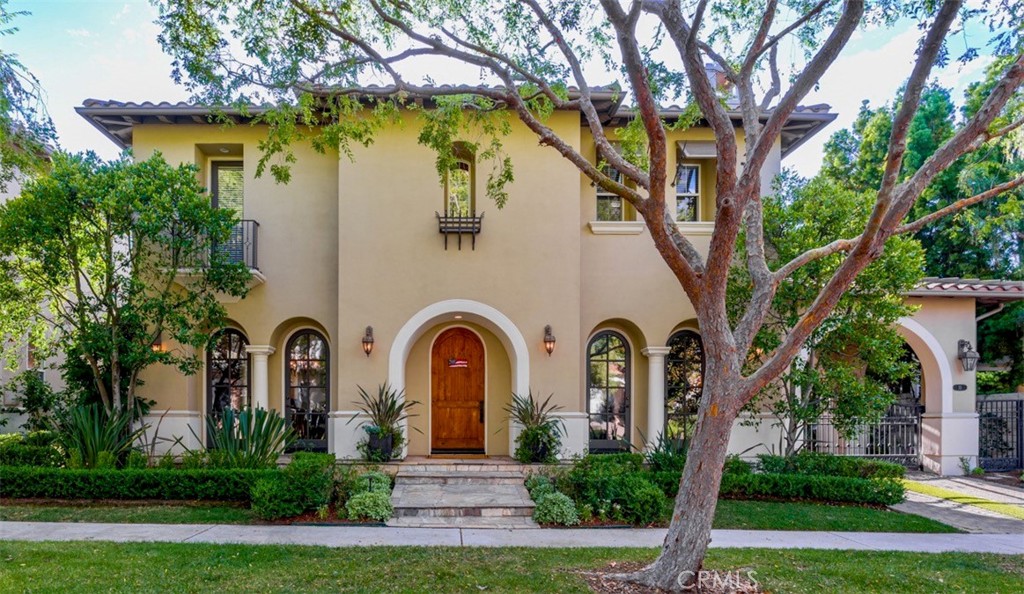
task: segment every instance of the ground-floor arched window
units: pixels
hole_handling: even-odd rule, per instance
[[[702,340],[697,332],[690,330],[681,330],[672,335],[668,343],[670,351],[666,358],[666,420],[665,435],[669,438],[684,440],[692,436],[699,401],[702,394],[705,363]]]
[[[245,348],[249,343],[244,334],[232,327],[220,331],[212,338],[207,353],[207,394],[208,412],[217,416],[227,409],[239,411],[250,406],[250,374],[249,355]]]
[[[617,451],[628,448],[631,389],[630,347],[623,335],[607,329],[595,335],[588,344],[587,357],[587,409],[589,424],[589,448],[591,452]]]
[[[330,375],[329,348],[326,340],[320,333],[313,330],[302,330],[292,336],[287,344],[285,365],[286,375],[285,411],[287,421],[298,436],[294,449],[327,451],[327,419],[330,403],[329,383]]]

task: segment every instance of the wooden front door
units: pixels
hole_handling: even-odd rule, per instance
[[[485,361],[483,344],[476,334],[466,328],[451,328],[441,333],[434,343],[431,358],[431,419],[432,451],[446,451],[484,452],[484,411]]]

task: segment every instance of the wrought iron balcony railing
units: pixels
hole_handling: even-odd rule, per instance
[[[259,223],[254,220],[241,220],[232,230],[227,241],[215,244],[213,249],[228,257],[229,261],[233,263],[244,263],[249,269],[259,270],[258,261],[258,239]]]

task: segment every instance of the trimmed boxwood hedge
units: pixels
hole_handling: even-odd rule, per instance
[[[784,474],[795,473],[800,474],[863,478],[889,478],[898,479],[904,477],[905,469],[902,465],[878,460],[848,456],[840,456],[822,453],[804,451],[792,456],[762,455],[758,456],[760,468],[764,473]]]
[[[905,489],[900,481],[887,478],[875,479],[790,473],[786,474],[777,473],[743,474],[728,473],[723,475],[719,495],[724,498],[741,499],[761,499],[813,500],[829,502],[866,504],[873,505],[890,505],[902,502],[905,496]]]
[[[109,470],[30,467],[0,467],[0,497],[16,498],[103,499],[136,500],[141,499],[249,501],[251,488],[259,479],[271,477],[281,471],[274,469],[161,469],[157,468]]]

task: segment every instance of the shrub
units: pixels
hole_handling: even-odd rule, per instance
[[[580,520],[575,505],[571,499],[564,494],[551,491],[541,496],[537,500],[533,515],[534,520],[540,524],[553,524],[569,526],[579,524]],[[550,485],[542,485],[550,489]]]
[[[555,493],[557,492],[553,485],[549,483],[540,483],[535,486],[529,493],[532,500],[537,501],[547,494]]]
[[[673,471],[679,473],[681,473],[685,465],[686,459],[686,449],[680,440],[665,437],[663,434],[659,434],[654,446],[646,454],[646,459],[650,469],[655,472]]]
[[[346,512],[345,506],[348,500],[355,492],[356,486],[358,479],[358,473],[354,468],[348,465],[343,465],[336,468],[334,478],[335,510],[339,517],[344,517]]]
[[[359,475],[356,479],[354,485],[353,493],[378,492],[389,494],[391,493],[391,477],[384,473],[377,471],[369,471]]]
[[[665,496],[674,498],[677,494],[679,489],[681,478],[681,471],[662,470],[664,471],[650,472],[646,474],[646,478],[652,483],[659,487]]]
[[[389,494],[378,491],[369,491],[354,494],[348,501],[346,507],[349,518],[355,520],[371,519],[382,522],[390,519],[393,513],[393,509]]]
[[[99,404],[75,407],[68,411],[57,424],[59,440],[69,454],[69,466],[79,468],[112,468],[132,447],[137,438],[148,428],[144,425],[135,430],[131,429],[132,418],[130,413],[120,412],[109,413]]]
[[[261,408],[244,410],[237,412],[229,408],[217,414],[208,414],[206,418],[207,441],[210,445],[206,452],[206,460],[209,466],[216,468],[271,468],[276,466],[278,458],[296,438],[294,431],[277,411],[268,411]]]
[[[128,455],[125,461],[124,467],[131,469],[139,469],[148,467],[148,457],[142,452],[134,449],[129,451]]]
[[[141,499],[249,501],[251,488],[256,481],[281,472],[276,470],[222,469],[179,470],[157,469],[72,469],[28,467],[0,467],[0,497],[19,498],[100,499],[136,500]]]
[[[739,474],[749,474],[753,472],[753,469],[751,464],[743,460],[737,455],[733,454],[726,457],[723,470],[724,473]]]
[[[295,492],[288,477],[281,473],[258,480],[251,489],[251,507],[258,518],[269,520],[297,516],[306,509],[301,494]]]
[[[883,461],[849,456],[841,456],[807,451],[803,451],[795,455],[786,457],[766,454],[758,456],[760,469],[765,473],[780,474],[804,474],[859,478],[903,478],[906,469],[901,465]]]
[[[891,505],[902,502],[905,496],[905,489],[900,481],[888,478],[874,479],[792,473],[785,474],[773,473],[757,474],[724,474],[720,490],[720,497],[744,499],[759,498],[798,500],[814,500],[827,502],[878,505]]]
[[[38,430],[36,431],[32,431],[24,435],[23,441],[25,445],[34,446],[52,446],[57,440],[58,435],[54,431],[46,430]]]
[[[544,401],[535,398],[530,390],[526,396],[512,393],[512,401],[504,408],[510,419],[523,428],[514,440],[517,446],[513,455],[516,460],[523,463],[556,463],[561,443],[561,437],[566,434],[566,429],[563,421],[554,414],[563,407],[549,403],[554,394],[549,395]]]
[[[531,492],[538,486],[544,484],[551,484],[551,480],[547,476],[538,474],[535,474],[528,477],[525,482],[525,486],[527,490]]]
[[[294,455],[291,463],[282,470],[281,474],[297,499],[303,507],[303,511],[317,508],[330,502],[332,498],[334,485],[333,468],[335,458],[332,454],[299,452]]]
[[[64,457],[58,449],[51,445],[42,446],[19,442],[12,440],[6,440],[0,443],[0,465],[7,466],[22,466],[55,467],[61,466],[64,462]]]
[[[666,503],[666,499],[662,489],[652,483],[641,475],[633,474],[617,477],[612,483],[611,500],[621,506],[622,519],[636,525],[645,525],[653,523],[661,517]]]

